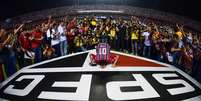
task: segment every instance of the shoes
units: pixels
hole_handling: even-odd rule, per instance
[[[89,65],[92,66],[97,66],[97,64],[95,63],[90,62]]]

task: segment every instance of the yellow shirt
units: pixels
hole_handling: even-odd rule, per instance
[[[98,42],[97,38],[93,37],[95,38],[92,38],[92,43],[93,45],[98,43]]]
[[[177,36],[178,34],[179,39],[182,39],[183,37],[183,33],[180,31],[176,32]]]
[[[133,40],[137,40],[138,38],[138,33],[137,35],[138,31],[134,32],[131,32],[131,39]]]
[[[93,26],[96,26],[97,22],[96,24],[96,21],[92,20],[91,23]]]
[[[155,32],[153,35],[153,40],[155,40],[159,38],[160,33],[159,32]]]
[[[76,47],[81,47],[83,44],[82,39],[81,39],[77,37],[75,40],[75,43]]]
[[[113,29],[109,31],[111,32],[110,33],[111,37],[115,37],[116,33],[117,32]]]

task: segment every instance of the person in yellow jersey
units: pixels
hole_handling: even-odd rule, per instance
[[[177,23],[176,28],[175,32],[177,33],[175,33],[178,37],[181,41],[182,40],[184,35],[183,31],[183,27],[180,27]]]
[[[90,34],[88,37],[89,49],[94,49],[95,47],[99,42],[99,40],[94,33]]]
[[[92,20],[91,23],[92,26],[96,26],[97,23],[96,20]]]
[[[116,31],[115,27],[112,27],[110,31],[110,35],[111,39],[114,39],[116,35]]]
[[[95,16],[94,16],[90,22],[90,26],[91,25],[90,27],[92,28],[93,31],[94,29],[97,25],[97,20]]]
[[[102,32],[101,27],[100,25],[96,25],[98,26],[94,29],[94,33],[95,33],[97,38],[100,38]]]
[[[76,52],[86,51],[85,50],[83,46],[83,40],[81,34],[79,34],[75,37],[74,41]]]
[[[116,39],[117,29],[115,25],[111,25],[113,26],[111,27],[109,36],[110,38],[110,44],[112,49],[115,49],[116,47],[115,48],[116,44]]]
[[[136,55],[138,54],[138,41],[139,37],[138,39],[139,35],[139,29],[138,31],[136,26],[134,27],[132,27],[131,30],[130,35],[131,33],[131,41],[132,53]]]
[[[179,39],[182,39],[183,37],[183,33],[181,31],[177,31],[176,34],[177,36],[178,34]]]
[[[84,49],[88,50],[89,49],[88,45],[89,47],[89,38],[86,32],[85,34],[84,32],[83,37],[83,45]]]
[[[178,39],[179,43],[179,48],[185,47],[184,46],[184,45],[183,41],[182,41],[185,33],[183,29],[183,26],[179,26],[177,23],[176,28],[175,32],[177,33],[175,33],[178,37],[179,41]]]
[[[99,39],[94,35],[92,37],[92,42],[93,46],[97,45],[99,43]]]

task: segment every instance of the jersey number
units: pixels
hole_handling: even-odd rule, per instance
[[[99,53],[100,54],[106,55],[106,48],[100,48]]]

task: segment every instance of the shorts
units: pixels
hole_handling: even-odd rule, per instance
[[[96,55],[92,54],[90,56],[92,61],[93,61],[97,64],[98,64],[102,65],[100,64],[104,65],[109,64],[113,64],[115,61],[115,56],[110,55],[109,58],[110,59],[104,60],[97,60]]]

